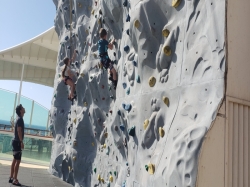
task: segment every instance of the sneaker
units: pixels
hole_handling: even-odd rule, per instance
[[[13,181],[12,184],[16,186],[21,186],[21,185],[17,179]]]
[[[13,178],[10,177],[9,179],[9,183],[12,183],[13,182]]]

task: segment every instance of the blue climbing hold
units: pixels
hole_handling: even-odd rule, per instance
[[[72,47],[68,46],[67,45],[67,49],[70,49]]]
[[[130,93],[130,87],[129,87],[126,92],[127,95],[131,94]]]
[[[65,38],[66,42],[69,38],[67,35]]]
[[[75,14],[75,10],[72,10],[72,14]]]
[[[135,61],[133,61],[134,66],[137,66],[137,62]]]
[[[78,61],[76,61],[75,63],[76,67],[78,65]]]
[[[134,136],[135,134],[135,126],[131,127],[128,131],[128,133],[130,136]]]
[[[126,22],[130,22],[130,17],[128,13],[126,20]]]
[[[129,29],[126,30],[127,35],[129,35]]]
[[[75,34],[72,34],[73,39],[75,36]]]
[[[62,9],[67,10],[68,10],[68,7],[66,6]]]
[[[120,117],[121,115],[121,111],[119,110],[118,109],[117,113]]]
[[[138,74],[136,77],[136,80],[139,84],[140,82],[140,76]]]
[[[123,104],[125,103],[122,104],[123,108],[127,111],[130,111],[132,107],[132,105],[130,104]]]
[[[128,1],[126,0],[123,2],[123,6],[126,7],[128,5]]]
[[[124,51],[128,52],[129,50],[129,46],[128,45],[124,47]]]
[[[124,89],[128,86],[126,85],[128,84],[124,83],[122,84]]]
[[[122,187],[126,187],[126,182],[125,180],[122,184]]]
[[[122,124],[121,123],[120,128],[123,132],[125,129],[125,128],[124,124]]]
[[[126,162],[126,166],[128,166],[128,162]]]

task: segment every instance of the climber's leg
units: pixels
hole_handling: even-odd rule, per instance
[[[66,84],[70,86],[71,94],[70,92],[70,97],[71,99],[74,98],[75,86],[75,85],[71,79],[68,79],[66,83],[68,83]]]

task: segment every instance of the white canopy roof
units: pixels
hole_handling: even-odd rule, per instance
[[[55,75],[55,71],[57,59],[59,40],[58,42],[58,37],[55,31],[54,27],[51,28],[38,36],[23,43],[8,49],[0,51],[0,79],[5,80],[20,80],[21,76],[22,68],[22,64],[25,64],[24,70],[23,81],[36,83],[48,86],[53,87]]]

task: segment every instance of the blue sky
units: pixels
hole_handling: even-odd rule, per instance
[[[38,35],[52,27],[54,24],[54,18],[56,13],[56,9],[53,0],[5,0],[0,2],[0,21],[1,25],[0,34],[0,51],[14,46],[26,41]],[[24,82],[23,83],[22,95],[32,99],[49,109],[50,109],[51,101],[53,94],[53,88],[36,84]],[[0,80],[0,88],[6,89],[11,91],[18,92],[20,81],[6,81]]]

